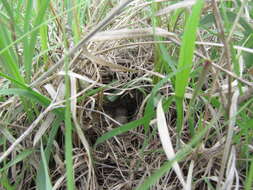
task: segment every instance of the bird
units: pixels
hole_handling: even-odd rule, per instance
[[[122,107],[117,107],[115,110],[113,117],[116,121],[122,124],[126,124],[128,121],[128,112],[126,108]]]

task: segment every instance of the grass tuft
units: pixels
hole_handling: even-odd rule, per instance
[[[253,163],[252,158],[253,122],[252,118],[253,86],[252,66],[253,2],[247,0],[241,1],[177,1],[113,0],[101,1],[97,0],[27,1],[1,0],[0,5],[0,178],[0,189],[12,190],[17,189],[62,189],[75,190],[88,189],[92,190],[101,189],[153,189],[231,189],[238,187],[248,190],[252,188]]]

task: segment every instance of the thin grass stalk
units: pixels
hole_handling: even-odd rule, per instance
[[[65,113],[65,156],[66,168],[67,186],[67,190],[74,190],[75,188],[74,179],[73,160],[73,156],[72,133],[72,125],[71,118],[70,91],[70,80],[68,74],[68,62],[66,59],[65,64],[65,90],[65,106],[66,104]]]
[[[80,7],[77,7],[73,9],[72,14],[73,17],[72,28],[74,36],[74,41],[76,45],[80,40],[81,36],[81,26],[79,17],[80,19]],[[72,4],[73,6],[77,4],[77,0],[72,0]]]
[[[39,31],[41,43],[41,50],[42,52],[47,52],[48,48],[48,26],[46,25],[42,25],[44,26],[41,26]],[[48,56],[47,53],[45,53],[43,56],[43,63],[46,64],[48,60]],[[41,8],[42,4],[41,1],[39,1],[37,2],[38,6],[37,10],[39,13],[39,11],[42,7]],[[46,15],[42,22],[46,20],[47,20],[47,15]]]

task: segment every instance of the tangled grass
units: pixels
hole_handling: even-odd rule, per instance
[[[175,1],[158,0],[148,1],[140,0],[76,1],[72,0],[58,1],[11,1],[1,0],[0,5],[0,88],[0,189],[12,190],[17,189],[37,189],[41,190],[58,189],[122,190],[197,189],[252,189],[253,171],[253,155],[252,136],[253,132],[252,107],[253,9],[253,2],[245,0],[210,1],[196,0]]]

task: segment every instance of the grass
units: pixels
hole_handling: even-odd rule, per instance
[[[1,0],[0,5],[0,184],[0,189],[12,190],[17,189],[92,189],[134,189],[138,190],[151,189],[235,189],[252,189],[253,164],[252,95],[253,82],[252,71],[253,2],[245,0],[241,1],[208,1],[198,0],[194,3],[177,1],[146,1],[142,0],[102,1],[67,0],[63,1],[13,1]]]
[[[176,76],[175,85],[175,91],[177,110],[177,133],[180,135],[182,131],[183,123],[183,109],[183,104],[185,93],[186,86],[188,86],[189,76],[191,71],[193,55],[195,47],[196,36],[200,15],[203,5],[203,1],[197,1],[192,11],[192,15],[190,15],[189,19],[186,24],[184,34],[182,38],[182,42],[180,52],[178,63],[178,70],[183,70],[179,72],[178,72]]]

